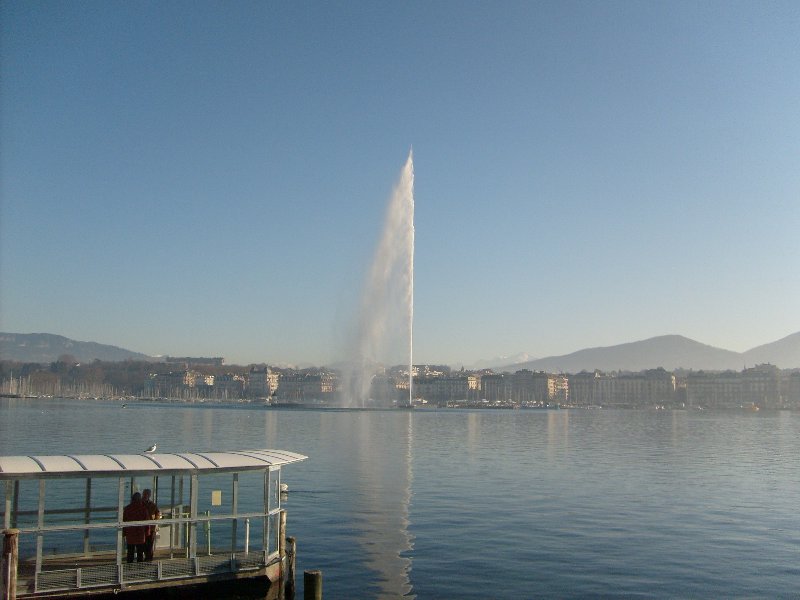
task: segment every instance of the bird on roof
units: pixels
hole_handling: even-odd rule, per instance
[[[153,453],[156,451],[157,445],[158,444],[154,444],[145,450],[143,451],[146,453]]]

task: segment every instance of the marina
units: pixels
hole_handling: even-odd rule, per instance
[[[217,452],[0,456],[0,481],[4,494],[3,600],[17,598],[79,597],[97,594],[191,585],[256,577],[265,578],[274,597],[285,582],[294,555],[293,540],[287,549],[286,523],[288,515],[281,505],[281,467],[304,460],[308,457],[289,451],[261,449]],[[124,536],[138,528],[153,535],[152,554],[143,561],[137,550],[136,563]],[[142,490],[152,490],[157,513],[154,518],[133,520],[129,511]]]

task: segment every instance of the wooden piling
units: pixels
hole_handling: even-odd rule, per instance
[[[286,560],[287,567],[285,583],[285,597],[289,600],[294,600],[295,594],[295,580],[296,558],[296,539],[293,537],[287,537],[286,540],[287,553]]]
[[[3,542],[2,559],[0,563],[2,567],[2,574],[0,578],[2,581],[2,600],[16,600],[17,577],[18,563],[18,547],[19,529],[6,529],[3,533],[4,537]]]
[[[319,570],[306,570],[304,573],[304,600],[322,600],[322,572]]]
[[[286,553],[286,538],[287,516],[287,510],[281,510],[279,520],[278,542],[278,546],[279,556],[283,558]]]

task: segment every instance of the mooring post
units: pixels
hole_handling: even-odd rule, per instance
[[[319,570],[306,570],[304,573],[304,600],[322,600],[322,572]]]
[[[286,537],[287,557],[287,565],[285,583],[285,597],[289,600],[294,600],[295,594],[295,579],[296,557],[296,539],[293,537]]]
[[[4,538],[3,540],[2,559],[0,563],[2,567],[2,576],[0,576],[0,580],[2,580],[2,600],[16,600],[17,577],[18,563],[18,547],[19,529],[6,529],[3,533]]]
[[[279,519],[278,546],[279,556],[283,559],[286,554],[286,536],[287,514],[287,510],[281,510]]]

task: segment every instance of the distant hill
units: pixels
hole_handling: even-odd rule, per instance
[[[743,353],[739,353],[710,346],[679,335],[667,335],[613,346],[584,349],[570,354],[545,358],[506,366],[505,370],[512,371],[523,369],[573,373],[598,369],[604,371],[637,371],[660,367],[670,370],[681,368],[699,370],[738,370],[760,363],[769,363],[782,368],[800,368],[800,332],[774,342],[763,345]]]
[[[144,354],[131,351],[114,346],[90,342],[77,341],[58,335],[39,333],[28,334],[10,333],[0,333],[0,359],[34,363],[49,363],[57,361],[61,355],[72,355],[78,362],[91,362],[97,359],[104,361],[145,360],[154,361],[155,359]]]
[[[756,347],[743,353],[745,359],[748,366],[755,364],[768,363],[775,365],[781,368],[800,368],[800,331],[774,342]]]

